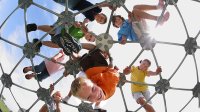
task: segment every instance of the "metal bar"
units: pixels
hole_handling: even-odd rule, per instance
[[[189,34],[184,20],[179,9],[175,3],[174,5],[178,12],[180,17],[181,17],[182,22],[184,26],[185,31],[187,35],[187,38],[189,38]]]
[[[22,112],[23,112],[23,111],[16,99],[13,94],[10,88],[9,89],[11,94],[14,100]]]
[[[14,71],[21,62],[26,56],[28,54],[24,54],[23,56],[18,62],[10,73],[9,76],[11,76]]]
[[[34,93],[38,93],[36,91],[23,87],[17,84],[14,83],[12,84],[18,87],[26,90]]]
[[[144,50],[143,48],[133,61],[129,66],[130,68],[132,66],[142,53]]]
[[[193,0],[191,1],[199,2],[200,4],[200,1],[198,0]]]
[[[109,32],[109,31],[111,24],[112,19],[114,12],[114,10],[112,10],[109,21],[108,26],[106,32],[107,35]]]
[[[187,103],[179,112],[183,111],[183,108],[184,110],[186,106],[191,102],[194,97],[194,95]]]
[[[173,45],[180,46],[184,47],[184,44],[175,43],[169,42],[156,41],[156,43],[162,44]]]
[[[34,2],[31,4],[35,5],[35,6],[47,11],[61,18],[63,18],[63,16],[62,15],[55,12],[51,10],[40,5]]]
[[[0,36],[0,40],[2,40],[12,45],[22,49],[24,50],[25,48],[22,46],[16,44],[5,39],[1,37]]]
[[[197,78],[197,84],[199,81],[199,77],[197,64],[196,58],[194,53],[192,53],[193,58],[194,60],[196,72]]]
[[[65,0],[65,14],[69,13],[68,12],[68,0]]]
[[[159,67],[159,65],[156,57],[153,49],[151,49],[151,51],[153,55],[155,62],[157,67]],[[161,73],[159,73],[160,81],[162,78]]]
[[[31,111],[29,110],[41,99],[38,98],[27,110],[27,112]]]
[[[195,37],[195,41],[197,39],[200,33],[200,29],[198,33]]]
[[[10,13],[10,14],[4,21],[1,25],[0,28],[1,29],[5,23],[15,11],[23,5],[24,5],[25,2],[24,2],[20,4]]]
[[[62,103],[72,107],[79,108],[79,107],[68,103],[63,101],[62,99],[61,102]]]
[[[1,90],[0,96],[3,96],[2,93],[3,95],[3,91],[5,87],[4,83],[3,86]],[[0,97],[0,98],[1,98],[2,97]]]
[[[166,99],[164,91],[162,91],[162,94],[164,102],[165,112],[167,112],[167,106]]]
[[[27,26],[26,13],[26,7],[24,10],[24,18],[25,28],[25,32],[27,43],[29,43],[30,42],[28,36],[27,27],[25,26]]]
[[[145,85],[156,87],[156,84],[151,84],[139,82],[130,81],[126,80],[124,80],[125,82],[134,84]]]
[[[41,57],[50,61],[51,61],[51,58],[49,58],[43,55],[38,53],[39,54],[35,54]],[[55,62],[55,63],[65,66],[65,64],[60,62]]]
[[[175,74],[180,67],[184,61],[187,55],[187,52],[184,57],[174,72],[170,77],[168,80],[169,82],[171,79]]]
[[[5,73],[1,64],[0,62],[0,67],[2,71],[3,75]]]
[[[64,75],[62,75],[57,81],[53,83],[53,87],[54,86],[62,79],[63,79]]]
[[[126,43],[140,43],[137,41],[138,42],[134,41],[126,41]],[[113,43],[120,43],[122,42],[118,41],[113,40]]]
[[[128,109],[125,98],[122,88],[122,86],[119,86],[122,97],[123,101],[126,111],[127,112],[128,110]]]
[[[181,88],[169,87],[166,88],[169,89],[178,90],[189,91],[193,91],[193,89],[189,89]]]

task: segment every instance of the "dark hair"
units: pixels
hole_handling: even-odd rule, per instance
[[[103,15],[105,18],[103,22],[104,23],[99,23],[101,24],[105,24],[107,21],[107,16],[103,13],[100,14]]]
[[[125,19],[120,15],[114,15],[112,18],[112,23],[114,27],[118,28],[120,28],[116,26],[115,23],[117,17],[119,17],[119,18],[123,20],[121,21],[125,21]]]
[[[147,61],[150,67],[151,63],[151,61],[147,59],[143,59],[145,60],[140,60],[140,64],[142,61]]]

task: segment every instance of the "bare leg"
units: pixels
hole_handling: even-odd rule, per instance
[[[142,11],[153,10],[163,9],[164,5],[164,1],[163,0],[159,0],[159,1],[158,5],[136,5],[132,8],[134,9],[132,10],[137,9]]]
[[[53,29],[51,26],[47,25],[40,25],[42,26],[38,26],[37,29],[45,32],[48,32]],[[55,34],[55,32],[53,31],[48,34]]]
[[[147,19],[157,21],[158,17],[159,16],[156,16],[152,15],[140,10],[134,9],[132,12],[133,15],[137,21],[140,21],[142,19]]]
[[[42,44],[49,47],[54,48],[60,48],[58,45],[50,41],[42,41]]]
[[[154,108],[150,104],[147,103],[147,104],[145,104],[145,99],[141,97],[139,99],[137,99],[137,103],[139,103],[140,105],[144,105],[143,107],[144,107],[145,110],[146,110],[146,112],[155,112]],[[145,105],[144,104],[145,104]]]

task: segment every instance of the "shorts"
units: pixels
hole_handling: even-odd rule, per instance
[[[88,69],[94,67],[104,66],[108,66],[108,64],[105,58],[102,54],[100,49],[96,49],[95,51],[91,52],[88,54],[84,54],[81,58],[80,65],[82,68],[84,72]]]
[[[145,90],[147,91],[139,92],[132,92],[132,94],[133,98],[137,101],[138,98],[142,98],[141,97],[146,99],[146,101],[150,98],[150,94],[149,90]],[[150,99],[149,103],[152,104],[151,100]]]
[[[35,78],[39,81],[41,81],[45,79],[50,76],[48,72],[44,61],[38,65],[34,66],[35,71],[36,73],[36,77]]]
[[[65,54],[67,55],[71,55],[72,53],[73,52],[78,53],[82,48],[81,44],[79,43],[81,42],[79,42],[70,35],[68,33],[64,33],[64,35],[60,34],[56,35],[52,37],[52,41],[57,44],[60,48],[62,48]]]

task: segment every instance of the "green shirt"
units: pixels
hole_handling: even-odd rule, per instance
[[[69,28],[69,34],[77,40],[78,40],[84,36],[84,34],[81,29],[82,28],[77,28],[74,26],[73,26]]]

